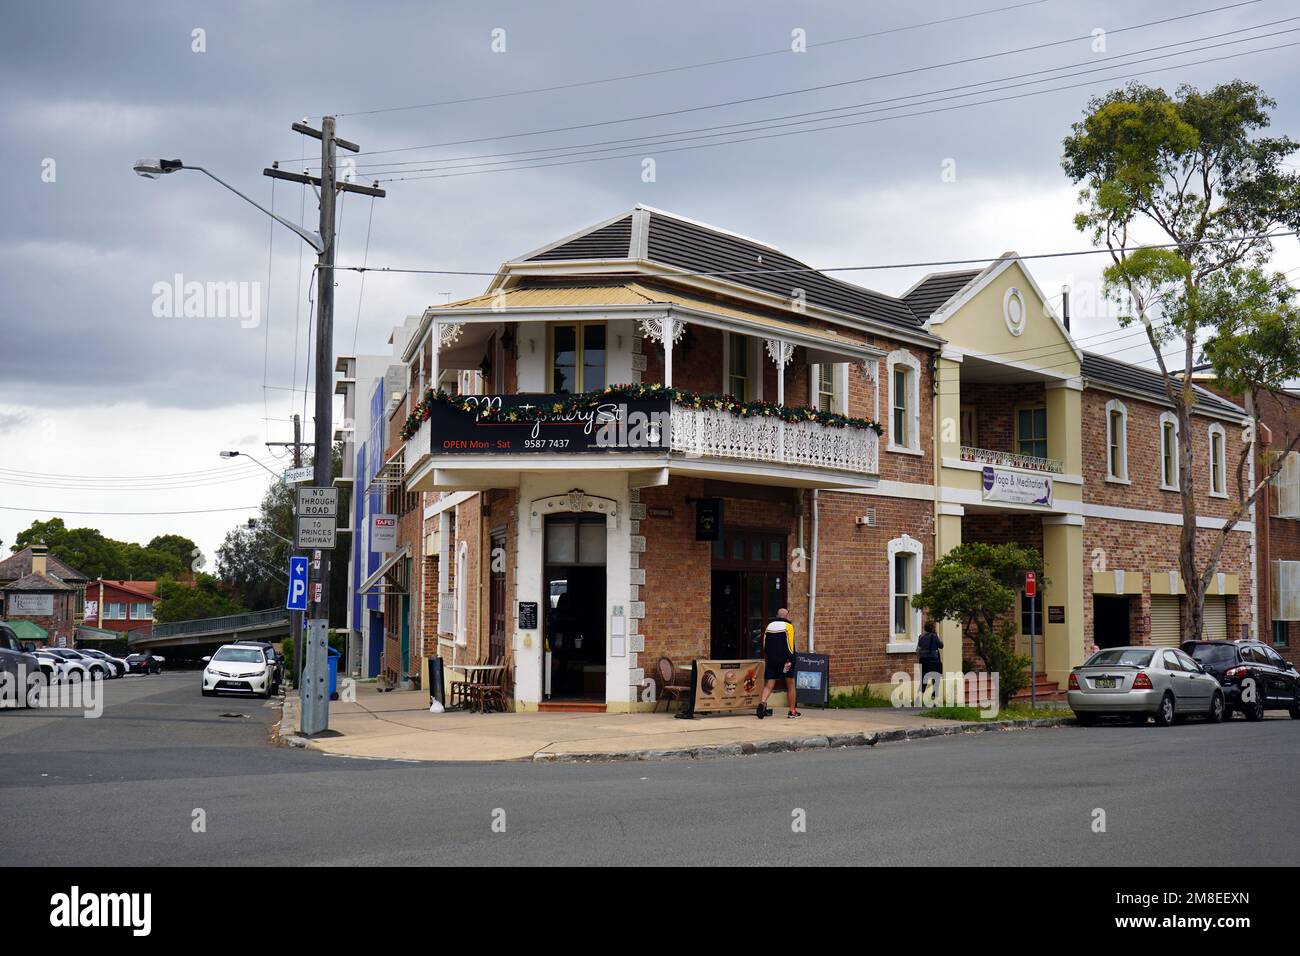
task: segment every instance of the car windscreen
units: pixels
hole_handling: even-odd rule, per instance
[[[1236,649],[1226,645],[1201,644],[1191,646],[1187,652],[1199,663],[1203,666],[1211,666],[1236,663]]]
[[[223,647],[216,652],[212,659],[216,661],[247,663],[263,663],[264,659],[260,649],[254,648]]]
[[[1149,650],[1126,648],[1100,650],[1085,662],[1085,666],[1103,666],[1126,665],[1137,667],[1145,667],[1150,665],[1154,652]]]

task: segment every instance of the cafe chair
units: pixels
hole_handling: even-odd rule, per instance
[[[691,690],[689,682],[677,683],[678,677],[678,672],[672,660],[664,656],[659,658],[656,666],[658,689],[658,695],[654,705],[656,712],[659,699],[665,700],[665,710],[667,710],[667,701],[674,700],[680,702],[689,698]],[[687,681],[684,671],[682,680]]]

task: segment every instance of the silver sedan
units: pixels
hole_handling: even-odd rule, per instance
[[[1152,716],[1161,727],[1171,725],[1177,716],[1200,715],[1215,723],[1223,719],[1225,707],[1224,694],[1218,681],[1189,656],[1174,648],[1143,646],[1105,648],[1070,672],[1067,695],[1068,702],[1080,724],[1089,725],[1102,715],[1126,715],[1140,725]]]

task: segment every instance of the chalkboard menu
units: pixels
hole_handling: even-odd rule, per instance
[[[696,514],[695,541],[715,541],[719,539],[723,520],[723,501],[719,498],[704,498],[696,500]]]
[[[538,616],[539,606],[538,602],[529,602],[521,601],[518,605],[518,626],[519,630],[536,630],[538,627]]]
[[[795,659],[796,696],[799,704],[826,707],[829,701],[829,655],[796,652]]]

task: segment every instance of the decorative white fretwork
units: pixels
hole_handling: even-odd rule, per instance
[[[788,422],[776,416],[739,416],[723,411],[674,406],[671,413],[671,448],[690,457],[751,460],[838,470],[870,475],[877,474],[879,469],[879,437],[875,430],[828,426],[815,422]]]
[[[794,345],[774,338],[766,338],[765,342],[767,354],[780,369],[789,364],[793,357],[794,351]]]
[[[643,317],[639,319],[643,336],[661,344],[665,339],[665,334],[671,337],[671,341],[674,345],[678,343],[684,334],[684,323],[670,315],[666,314],[661,317]]]
[[[546,514],[559,513],[596,513],[605,515],[607,527],[612,530],[618,528],[618,502],[612,499],[588,494],[579,489],[574,489],[569,492],[538,499],[531,502],[529,511],[530,527],[534,530],[540,530],[543,518]]]
[[[454,343],[459,337],[463,328],[463,323],[438,323],[438,338],[437,347],[439,351],[443,350]]]

